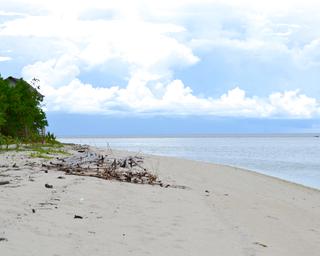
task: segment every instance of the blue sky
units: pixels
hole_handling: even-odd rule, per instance
[[[186,133],[235,132],[238,125],[238,132],[299,132],[318,131],[320,87],[320,15],[320,5],[315,1],[254,1],[250,0],[230,1],[213,0],[147,1],[82,1],[0,0],[0,71],[2,76],[15,75],[30,80],[35,77],[40,79],[41,93],[45,94],[45,108],[48,114],[51,130],[62,135],[74,125],[78,126],[76,133],[86,135],[105,132],[83,124],[79,120],[99,126],[106,126],[105,134],[115,134],[117,130],[105,124],[109,123],[124,125],[123,119],[135,124],[134,132],[129,126],[118,130],[119,135],[135,133],[176,133],[180,131]]]

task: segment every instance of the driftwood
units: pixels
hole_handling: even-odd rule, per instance
[[[44,164],[41,166],[50,169],[55,169],[59,171],[62,171],[69,175],[88,176],[100,178],[108,180],[117,180],[123,182],[128,182],[132,183],[156,185],[168,187],[170,185],[165,185],[159,180],[157,176],[142,166],[143,162],[143,158],[139,156],[132,156],[121,158],[110,157],[107,155],[103,155],[90,152],[88,148],[79,146],[75,149],[79,154],[63,159],[59,158],[56,162],[52,162],[48,165]]]
[[[57,158],[57,161],[42,165],[46,172],[50,169],[61,171],[68,175],[87,176],[99,178],[107,180],[116,180],[122,182],[126,182],[140,184],[158,185],[158,186],[166,188],[191,189],[182,185],[176,185],[164,183],[154,173],[143,166],[144,158],[140,156],[114,157],[107,155],[98,154],[89,150],[89,146],[74,145],[73,149],[78,153],[70,157],[64,158]],[[62,178],[60,175],[58,178]]]

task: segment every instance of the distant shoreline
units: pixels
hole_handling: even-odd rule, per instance
[[[57,136],[57,139],[74,138],[118,138],[122,139],[129,138],[207,138],[226,137],[230,137],[234,138],[241,137],[239,138],[248,137],[303,137],[311,137],[320,138],[320,133],[214,133],[210,134],[176,134],[154,135],[78,135],[74,136],[70,135],[61,136]]]

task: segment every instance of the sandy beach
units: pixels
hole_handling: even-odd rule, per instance
[[[0,186],[0,255],[36,255],[50,255],[54,256],[77,255],[215,255],[223,256],[252,255],[292,256],[297,255],[319,256],[320,246],[320,195],[319,191],[256,173],[231,167],[181,159],[144,155],[144,166],[156,174],[163,183],[173,185],[168,187],[156,185],[138,184],[82,176],[68,175],[64,172],[46,169],[42,166],[53,159],[30,158],[30,152],[10,152],[0,152],[0,182],[10,182]],[[98,153],[118,156],[133,155],[128,152],[110,151]],[[77,154],[71,145],[64,149],[73,154]],[[54,158],[67,156],[53,155]],[[89,149],[95,152],[99,149]]]

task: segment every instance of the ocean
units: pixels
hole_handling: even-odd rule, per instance
[[[114,149],[134,151],[158,155],[169,156],[216,163],[239,167],[251,170],[314,188],[320,189],[320,139],[318,136],[306,134],[300,135],[291,135],[220,135],[197,137],[157,137],[111,138],[105,137],[93,138],[59,138],[60,142],[85,144],[105,148],[109,146]]]

